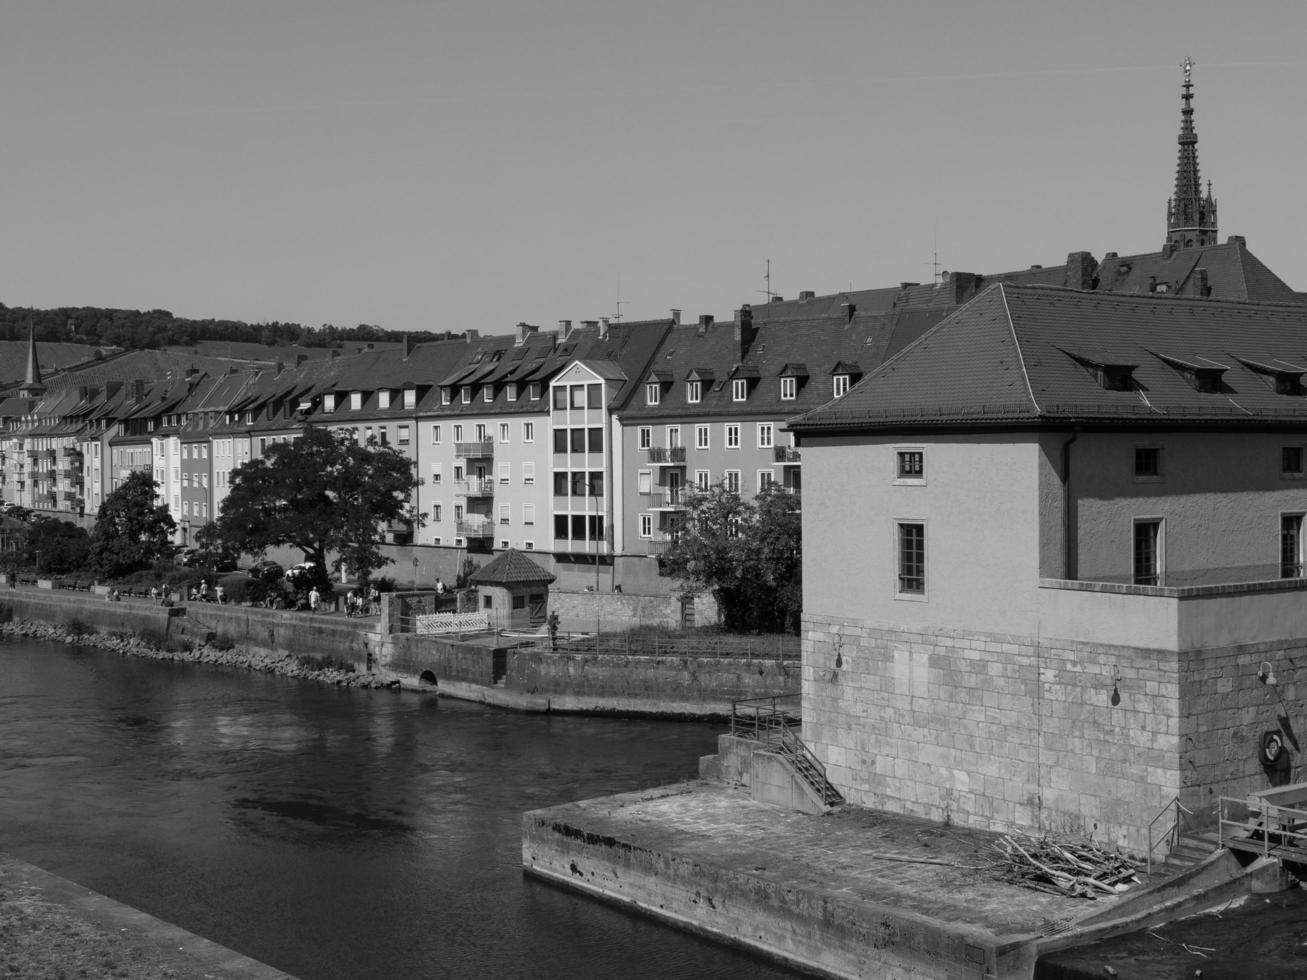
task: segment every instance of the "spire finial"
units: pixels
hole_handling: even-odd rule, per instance
[[[43,393],[45,389],[41,376],[35,342],[34,319],[29,314],[29,339],[26,372],[24,382],[20,390],[20,395],[24,397],[35,397]]]
[[[1187,86],[1192,84],[1191,80],[1192,70],[1195,64],[1188,55],[1181,64],[1184,75],[1184,84]]]

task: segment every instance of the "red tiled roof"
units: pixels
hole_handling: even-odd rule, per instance
[[[547,572],[524,554],[513,548],[499,554],[486,565],[472,574],[469,579],[470,583],[476,585],[493,585],[497,586],[512,585],[548,584],[555,580],[555,576]]]

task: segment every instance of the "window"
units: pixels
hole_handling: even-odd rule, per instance
[[[553,451],[557,454],[565,454],[568,450],[568,434],[570,430],[563,428],[553,429]]]
[[[378,397],[378,407],[381,409],[386,409],[390,408],[391,398],[391,392],[387,389],[379,390]]]
[[[694,485],[699,492],[705,492],[710,488],[711,482],[711,475],[709,470],[695,470]]]
[[[652,514],[643,513],[639,515],[639,525],[640,529],[639,533],[641,538],[650,539],[653,535],[653,525]]]
[[[410,440],[410,426],[406,424],[402,424],[397,427],[397,444],[403,446],[409,445]]]
[[[522,441],[525,443],[534,443],[534,422],[527,421],[522,423]]]
[[[651,406],[656,406],[660,404],[661,387],[659,383],[654,382],[646,384],[646,405]]]
[[[329,392],[324,394],[323,399],[323,411],[327,414],[331,414],[335,412],[336,404],[335,393]]]
[[[350,409],[356,411],[361,409],[362,405],[362,393],[359,391],[354,391],[350,393]]]
[[[464,505],[456,504],[454,507],[454,519],[456,522],[460,522],[464,520]]]
[[[1136,447],[1134,453],[1134,474],[1137,479],[1159,479],[1161,475],[1160,468],[1160,448],[1154,447]]]
[[[666,426],[667,448],[677,448],[681,446],[681,430],[679,425]]]
[[[554,496],[565,497],[569,495],[570,478],[568,473],[564,472],[555,472],[553,481],[554,485]]]
[[[1289,478],[1299,478],[1303,476],[1303,448],[1299,446],[1286,446],[1281,448],[1281,475]]]
[[[183,516],[190,517],[190,501],[183,501],[182,510]]]
[[[509,525],[511,521],[511,504],[501,504],[499,507],[499,524],[504,525]]]
[[[518,387],[516,382],[508,382],[506,385],[506,400],[509,402],[514,402],[518,400]]]
[[[433,521],[439,523],[442,519],[442,504],[433,504],[431,512]]]
[[[502,485],[509,484],[511,479],[511,463],[507,461],[498,463],[498,482]]]
[[[1156,586],[1161,583],[1162,572],[1161,531],[1162,523],[1160,519],[1143,519],[1135,521],[1133,535],[1133,581],[1134,585]]]
[[[431,467],[431,485],[440,485],[442,481],[442,464],[438,463],[433,463]]]
[[[769,449],[774,447],[774,428],[773,423],[767,422],[757,424],[757,444],[759,449]]]
[[[541,397],[541,386],[539,382],[531,382],[528,386],[528,396],[531,401],[539,401]]]
[[[535,522],[535,516],[536,512],[534,503],[523,504],[523,524],[526,526],[534,526]]]
[[[189,459],[189,444],[183,444],[181,447],[181,456],[183,460]]]
[[[453,424],[453,440],[457,443],[463,440],[463,424]]]
[[[479,443],[483,443],[487,441],[488,437],[488,432],[487,425],[483,423],[477,423],[475,426],[475,441]]]
[[[648,450],[651,446],[652,432],[651,427],[647,426],[640,426],[637,431],[637,446],[639,450]]]
[[[757,488],[760,493],[766,490],[775,482],[771,469],[757,470]]]
[[[1304,562],[1302,537],[1303,513],[1281,515],[1280,546],[1281,578],[1304,578]]]
[[[637,474],[637,493],[645,495],[652,493],[652,471],[648,470],[640,470]]]
[[[472,397],[472,391],[471,386],[465,385],[460,387],[460,399],[462,404],[470,404]]]
[[[688,403],[699,403],[701,400],[701,382],[697,380],[687,381],[686,395]]]
[[[528,551],[534,551],[534,541],[528,540],[523,542],[523,550]]]
[[[695,432],[695,439],[696,449],[702,450],[706,450],[710,448],[710,427],[707,425],[696,425]]]
[[[182,483],[183,487],[189,489],[190,485],[190,472],[182,473]]]
[[[726,470],[724,475],[725,479],[725,485],[727,490],[735,493],[739,493],[741,489],[740,470]]]
[[[448,405],[451,401],[451,388],[448,386],[443,386],[440,390],[440,401],[442,405]]]
[[[498,425],[499,438],[498,439],[499,443],[506,444],[510,442],[510,423],[503,422]]]
[[[924,596],[926,591],[925,586],[926,560],[925,543],[925,524],[917,522],[898,522],[897,526],[898,570],[897,591],[899,595],[914,596]]]
[[[453,468],[453,478],[455,482],[463,482],[465,475],[465,469],[463,465],[456,464]]]
[[[899,481],[924,482],[924,450],[916,449],[909,449],[896,451],[897,468],[896,472]]]
[[[413,409],[416,404],[416,389],[410,387],[403,389],[403,409]]]
[[[849,375],[845,374],[838,374],[833,376],[833,396],[837,398],[842,396],[848,391],[850,379]]]
[[[570,450],[575,453],[584,453],[586,450],[586,430],[583,428],[570,429]]]
[[[594,453],[603,453],[603,431],[602,427],[590,427],[587,431],[588,447],[588,451]]]
[[[208,475],[209,474],[205,473],[200,475],[200,479],[201,487],[208,490],[209,483],[208,479]]]
[[[535,465],[533,461],[526,461],[522,463],[522,481],[525,486],[534,486],[535,482]]]
[[[483,402],[490,403],[494,401],[494,388],[492,384],[487,384],[482,387]]]
[[[442,429],[441,425],[433,425],[431,432],[431,445],[440,445],[442,438]]]
[[[727,449],[740,449],[740,424],[725,424],[725,444]]]
[[[748,387],[747,379],[732,379],[732,401],[744,401],[747,399]]]

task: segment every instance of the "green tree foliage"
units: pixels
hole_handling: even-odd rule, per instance
[[[738,631],[797,632],[801,610],[801,504],[799,496],[773,485],[749,501],[720,483],[702,491],[689,491],[683,522],[674,535],[673,543],[662,559],[663,571],[680,578],[688,591],[710,591],[716,599],[727,629]]]
[[[378,546],[384,542],[384,527],[388,522],[410,519],[410,499],[418,484],[411,461],[392,447],[359,444],[352,437],[309,425],[296,441],[270,445],[264,457],[252,461],[232,472],[230,489],[217,522],[217,532],[225,548],[256,554],[278,544],[300,548],[306,560],[324,569],[329,551],[338,554],[347,567],[364,579],[392,559],[382,557]]]
[[[149,472],[135,471],[115,490],[109,494],[100,508],[90,539],[89,562],[98,571],[108,578],[116,578],[149,568],[154,563],[170,557],[172,553],[171,539],[176,525],[166,506],[157,501],[158,484]]]
[[[29,523],[24,530],[20,548],[20,561],[23,566],[42,574],[62,575],[77,571],[86,565],[90,544],[89,537],[85,529],[67,521],[47,518],[37,518]]]

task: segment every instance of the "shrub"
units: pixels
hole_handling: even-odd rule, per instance
[[[83,637],[95,634],[96,630],[89,624],[79,618],[73,618],[66,624],[65,629],[70,636],[77,637]]]
[[[146,646],[156,649],[164,649],[166,638],[160,630],[152,627],[148,627],[141,630],[138,634],[138,639]]]
[[[351,673],[355,671],[355,667],[353,663],[345,659],[327,655],[320,655],[302,654],[295,659],[300,666],[310,669],[325,670],[333,669]]]
[[[379,593],[392,593],[396,591],[396,583],[394,578],[387,576],[379,576],[370,579],[370,586],[375,587]]]

